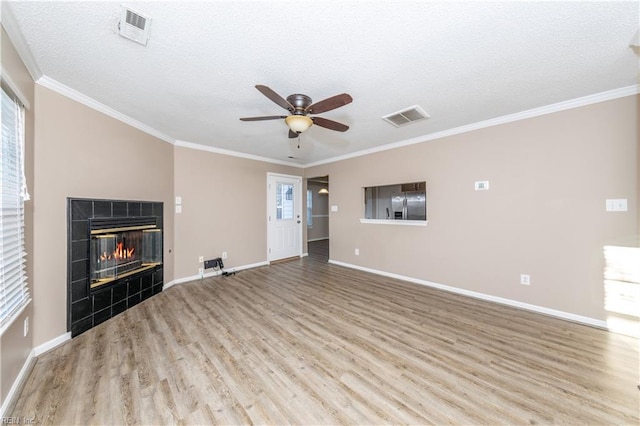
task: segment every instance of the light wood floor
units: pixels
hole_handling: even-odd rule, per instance
[[[38,358],[11,416],[35,417],[38,424],[553,424],[639,424],[639,375],[638,340],[535,314],[335,266],[313,257],[240,272],[236,275],[177,285]]]

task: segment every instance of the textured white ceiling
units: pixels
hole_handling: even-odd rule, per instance
[[[197,2],[176,1],[172,2],[123,2],[128,6],[152,18],[150,39],[146,48],[117,36],[120,2],[10,2],[6,3],[42,74],[175,139],[255,155],[306,164],[576,98],[638,84],[638,53],[628,46],[639,25],[639,2],[550,2],[305,1],[231,1]],[[343,134],[314,126],[302,135],[300,150],[296,140],[288,139],[285,121],[240,122],[239,117],[287,114],[253,87],[257,84],[265,84],[284,97],[294,93],[307,93],[315,102],[344,91],[352,95],[354,103],[320,115],[352,127]],[[381,116],[418,104],[430,114],[430,119],[397,129],[382,120]]]

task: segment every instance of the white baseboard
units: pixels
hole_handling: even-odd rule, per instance
[[[0,418],[6,418],[7,411],[12,406],[20,391],[37,359],[37,357],[57,347],[71,339],[71,333],[69,332],[55,338],[31,350],[21,369],[0,408]]]
[[[504,298],[445,285],[415,278],[373,269],[330,259],[328,262],[332,264],[375,274],[391,278],[402,280],[470,297],[514,307],[547,315],[570,321],[604,329],[608,329],[606,321],[596,319],[561,311]]]
[[[59,346],[67,341],[71,339],[71,334],[72,333],[68,332],[43,344],[38,346],[39,347],[34,348],[34,355],[37,357]]]
[[[193,281],[197,280],[221,275],[223,273],[220,270],[206,273],[202,276],[196,275],[180,278],[173,280],[163,285],[163,290],[166,290],[174,285]],[[237,272],[248,269],[269,265],[269,261],[264,261],[251,264],[230,268],[224,269],[224,272],[232,273]]]
[[[0,408],[0,418],[4,419],[7,418],[8,410],[13,404],[18,396],[20,390],[27,379],[28,375],[36,361],[35,350],[32,350],[29,354],[16,379],[10,389]]]

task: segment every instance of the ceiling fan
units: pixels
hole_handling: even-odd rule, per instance
[[[264,95],[276,104],[289,111],[290,115],[251,117],[239,118],[243,121],[254,121],[284,119],[289,129],[289,138],[295,138],[308,129],[313,124],[332,130],[343,132],[349,129],[347,125],[321,117],[309,117],[309,114],[317,114],[326,112],[343,106],[352,102],[352,97],[348,94],[344,93],[313,103],[309,96],[301,94],[292,94],[285,99],[268,87],[263,85],[254,86]]]

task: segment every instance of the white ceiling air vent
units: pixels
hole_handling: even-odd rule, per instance
[[[430,117],[423,109],[416,105],[391,114],[381,117],[386,121],[397,127],[403,126],[407,124],[426,119]]]
[[[121,17],[119,25],[119,34],[124,37],[146,46],[149,36],[149,31],[151,20],[150,18],[142,15],[122,5]]]

